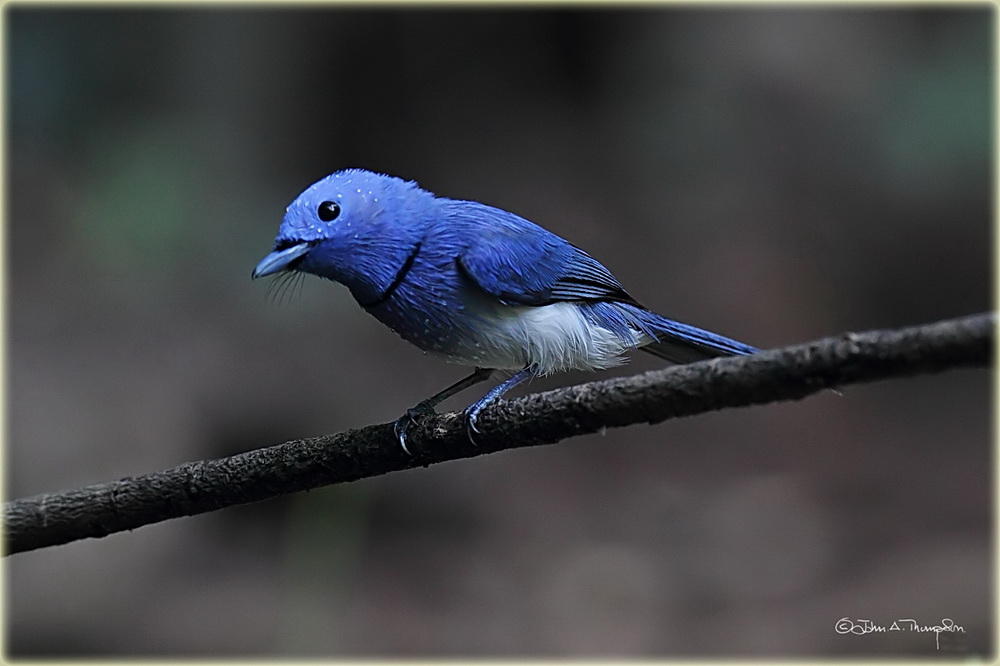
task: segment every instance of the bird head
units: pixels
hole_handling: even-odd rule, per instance
[[[402,266],[408,261],[423,237],[427,227],[433,220],[437,199],[413,183],[394,177],[358,169],[346,169],[334,173],[309,186],[288,206],[274,243],[273,251],[261,260],[252,272],[253,279],[290,270],[309,273],[345,284],[361,304],[376,301],[389,287]]]

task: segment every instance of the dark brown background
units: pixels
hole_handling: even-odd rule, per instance
[[[44,10],[8,9],[9,373],[8,494],[15,496],[59,490],[388,419],[465,372],[422,355],[360,311],[344,288],[312,278],[289,304],[272,303],[248,272],[269,247],[285,205],[306,185],[339,167],[362,166],[419,180],[432,191],[509,208],[567,237],[608,264],[636,297],[665,314],[767,347],[853,330],[911,324],[990,309],[991,14],[985,9],[803,10],[652,8],[625,11],[445,10]],[[7,566],[7,645],[16,655],[589,656],[932,654],[933,635],[837,636],[838,618],[954,620],[967,629],[956,649],[990,650],[990,398],[987,372],[963,371],[861,387],[787,404],[733,411],[408,472],[12,557]],[[536,382],[529,390],[585,379],[581,374]],[[624,373],[658,366],[642,354]]]

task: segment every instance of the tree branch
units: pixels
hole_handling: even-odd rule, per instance
[[[468,440],[462,415],[454,413],[433,417],[413,428],[408,441],[414,457],[404,454],[394,436],[391,424],[376,425],[327,436],[297,440],[220,459],[186,463],[169,470],[92,485],[80,489],[13,500],[4,505],[5,555],[128,530],[152,523],[336,483],[508,449],[552,443],[568,437],[641,422],[651,423],[727,408],[801,398],[827,388],[893,377],[936,372],[963,366],[986,366],[991,362],[995,316],[989,313],[904,329],[852,333],[748,356],[723,358],[548,391],[490,407],[481,414],[476,446]]]

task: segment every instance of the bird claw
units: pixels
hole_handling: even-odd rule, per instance
[[[482,434],[477,425],[478,416],[482,408],[474,405],[465,411],[466,429],[467,437],[472,444],[478,448],[478,444],[476,441],[474,434]]]
[[[436,414],[432,406],[425,403],[420,403],[415,406],[407,409],[405,413],[394,422],[394,433],[401,447],[407,454],[412,456],[412,453],[407,446],[407,434],[409,430],[419,419]]]

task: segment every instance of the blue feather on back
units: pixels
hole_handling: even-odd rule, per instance
[[[756,348],[708,331],[668,319],[644,308],[627,293],[619,281],[597,260],[560,237],[512,213],[472,201],[450,201],[442,208],[454,224],[468,225],[468,244],[457,260],[460,271],[486,292],[509,304],[541,306],[559,302],[576,302],[590,323],[608,328],[624,342],[632,341],[636,330],[654,340],[644,350],[673,362],[689,362],[722,355],[755,353]]]
[[[472,201],[452,201],[443,208],[455,222],[469,227],[471,241],[457,259],[461,270],[485,291],[509,303],[538,306],[564,301],[614,300],[635,303],[614,276],[597,260],[560,237],[512,213]]]

